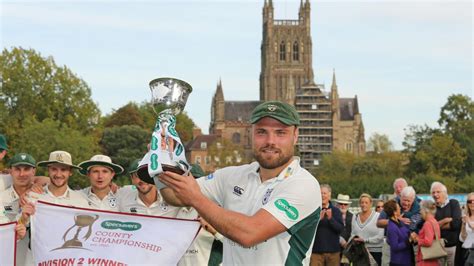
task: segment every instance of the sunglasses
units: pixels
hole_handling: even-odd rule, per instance
[[[342,203],[338,203],[339,205],[348,206],[350,204]]]
[[[376,206],[376,208],[383,208],[383,206]]]
[[[469,204],[474,203],[474,200],[467,200],[468,205]]]

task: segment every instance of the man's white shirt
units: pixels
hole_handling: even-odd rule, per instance
[[[178,263],[178,266],[208,265],[211,255],[213,242],[217,240],[222,242],[224,237],[221,234],[217,233],[214,235],[209,232],[202,227],[194,240],[191,245],[183,256]],[[197,219],[198,215],[197,211],[193,208],[183,207],[178,214],[177,218],[188,219]]]
[[[145,215],[159,216],[170,217],[175,218],[178,214],[181,208],[170,205],[164,201],[160,193],[157,190],[157,200],[149,206],[146,206],[140,198],[137,189],[128,189],[130,190],[119,194],[118,199],[119,211],[122,212],[133,213]]]
[[[97,195],[93,193],[91,187],[88,187],[78,191],[87,199],[88,203],[88,208],[111,211],[119,211],[118,200],[118,194],[120,190],[116,193],[114,193],[111,191],[102,199],[100,199]]]
[[[51,203],[60,205],[76,207],[83,208],[89,208],[89,204],[87,199],[81,192],[75,191],[67,187],[67,188],[64,194],[59,196],[55,196],[52,192],[49,191],[48,186],[44,186],[44,194],[40,194],[33,192],[29,192],[28,200],[35,202],[38,200],[40,200]]]
[[[289,264],[298,264],[309,265],[312,247],[321,209],[321,195],[319,183],[311,174],[300,166],[299,158],[295,157],[291,164],[276,177],[262,183],[258,171],[260,166],[257,162],[240,166],[223,168],[210,175],[197,179],[202,192],[209,198],[225,209],[252,216],[261,209],[267,211],[286,227],[286,231],[252,247],[245,247],[225,237],[223,261],[223,265],[253,265],[272,264],[276,265]]]
[[[12,176],[9,174],[0,174],[0,192],[5,190],[11,186],[12,184]]]
[[[5,223],[17,221],[21,217],[20,198],[13,186],[11,186],[5,190],[0,192],[0,223]],[[30,264],[32,261],[32,253],[28,246],[30,240],[28,232],[25,237],[21,240],[17,242],[16,261],[17,265],[20,266]]]

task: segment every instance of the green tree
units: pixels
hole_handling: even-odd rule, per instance
[[[147,151],[147,144],[149,143],[151,136],[150,132],[136,125],[126,125],[118,127],[105,128],[100,143],[103,149],[104,154],[110,156],[114,162],[126,168],[130,165],[133,160],[140,158],[142,158]]]
[[[65,66],[57,66],[52,56],[45,58],[34,50],[14,47],[10,50],[4,49],[0,57],[0,72],[2,76],[2,81],[0,89],[0,112],[2,120],[0,124],[0,130],[10,136],[12,146],[18,146],[18,136],[23,128],[24,120],[33,118],[40,122],[46,119],[52,119],[60,124],[87,134],[92,131],[99,121],[100,113],[96,104],[92,101],[90,89],[86,83]]]
[[[17,137],[17,144],[12,147],[12,154],[20,152],[26,152],[34,156],[37,161],[43,161],[48,159],[50,152],[57,150],[64,150],[71,154],[74,164],[78,164],[83,161],[87,160],[94,154],[98,153],[98,146],[96,141],[92,135],[85,135],[81,132],[75,129],[70,128],[66,125],[51,119],[46,119],[41,122],[31,118],[27,118],[23,124],[23,128]],[[88,186],[89,180],[77,172],[71,177],[69,185],[73,188],[82,188]],[[39,168],[38,170],[39,174],[45,174],[45,169]]]
[[[466,151],[460,147],[460,145],[451,137],[447,135],[435,134],[430,141],[429,144],[416,151],[412,157],[411,157],[409,166],[415,166],[417,173],[424,174],[437,174],[446,177],[457,177],[466,158]]]
[[[454,134],[459,133],[468,133],[474,131],[474,102],[467,96],[459,94],[455,94],[448,97],[448,101],[441,109],[440,113],[440,117],[438,121],[439,124],[446,132]]]
[[[470,97],[459,94],[449,96],[447,103],[441,108],[440,117],[438,121],[439,124],[446,134],[452,135],[454,139],[461,147],[465,149],[467,153],[467,157],[463,166],[462,167],[462,175],[470,175],[474,173],[474,103]]]
[[[368,148],[368,150],[372,151],[375,153],[382,153],[391,151],[393,149],[393,145],[386,134],[380,134],[375,132],[372,135],[369,139],[367,144]]]
[[[131,102],[116,110],[109,116],[104,119],[104,127],[108,127],[128,125],[136,125],[142,128],[145,128],[145,123],[143,118],[140,113],[136,104]]]

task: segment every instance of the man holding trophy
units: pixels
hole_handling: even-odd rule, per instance
[[[188,174],[189,168],[184,158],[179,156],[181,142],[173,130],[175,120],[160,113],[153,137],[150,151],[143,159],[137,175],[145,182],[154,183],[159,188],[165,200],[172,205],[193,207],[209,224],[226,237],[224,244],[223,265],[241,264],[245,265],[268,264],[298,264],[309,265],[309,260],[321,209],[321,195],[318,181],[307,171],[300,166],[299,158],[293,156],[298,136],[299,115],[293,106],[277,101],[263,102],[254,109],[250,121],[253,125],[253,143],[256,162],[245,165],[220,169],[214,173],[196,180]],[[167,82],[159,79],[151,82],[149,87],[158,89],[161,97],[152,99],[154,103],[166,104],[169,109],[166,113],[183,108],[191,87],[184,82],[171,79]],[[176,143],[172,146],[166,137],[171,137]],[[162,146],[162,139],[167,144]]]

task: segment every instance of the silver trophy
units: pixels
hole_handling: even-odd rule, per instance
[[[175,129],[176,123],[176,115],[180,113],[184,108],[188,97],[192,90],[192,86],[182,80],[171,78],[158,78],[151,81],[149,84],[151,91],[153,108],[158,116],[156,124],[153,132],[149,150],[139,164],[137,172],[138,177],[143,181],[150,184],[155,184],[162,187],[162,183],[155,177],[165,171],[171,171],[180,174],[187,174],[191,168],[186,160],[184,147]]]

